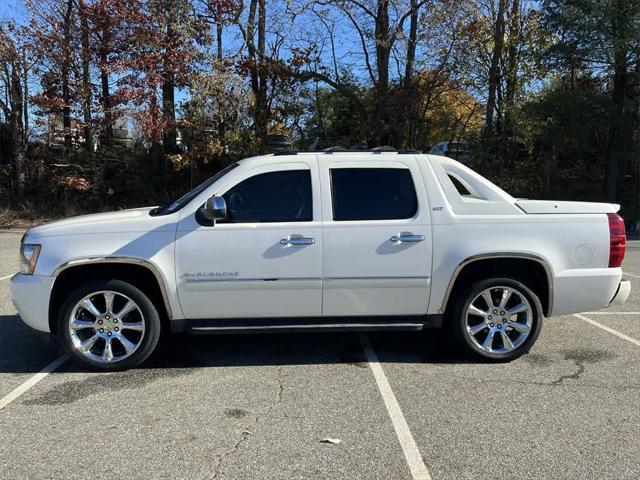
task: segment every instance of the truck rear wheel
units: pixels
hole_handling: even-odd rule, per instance
[[[493,278],[476,282],[455,299],[452,314],[452,323],[453,333],[464,350],[478,358],[491,361],[507,361],[515,359],[528,352],[536,340],[541,330],[543,315],[540,300],[527,286],[516,280],[505,278]]]
[[[134,367],[146,360],[156,347],[160,333],[160,320],[158,312],[149,298],[135,286],[120,280],[100,280],[79,287],[70,293],[59,312],[57,330],[63,346],[69,356],[77,362],[95,370],[108,371],[121,370]]]

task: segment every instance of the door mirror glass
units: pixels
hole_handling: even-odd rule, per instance
[[[218,220],[224,219],[227,215],[227,208],[226,203],[223,197],[211,196],[200,209],[200,213],[203,218],[209,221],[214,222]]]

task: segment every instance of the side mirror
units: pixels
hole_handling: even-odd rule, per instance
[[[226,203],[223,197],[211,196],[200,209],[200,212],[203,218],[209,221],[214,222],[218,220],[224,219],[227,215],[227,210]]]

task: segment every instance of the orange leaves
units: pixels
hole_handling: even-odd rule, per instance
[[[91,187],[90,182],[85,178],[73,175],[65,175],[58,177],[54,177],[54,183],[66,190],[78,192],[84,192],[88,191]]]

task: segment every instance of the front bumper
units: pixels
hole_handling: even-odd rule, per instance
[[[38,331],[45,332],[50,332],[49,323],[49,303],[52,286],[54,282],[54,277],[31,275],[25,275],[17,272],[10,280],[10,290],[13,303],[20,317],[25,324]]]
[[[627,280],[624,280],[619,283],[618,289],[610,302],[608,306],[618,306],[624,304],[628,298],[630,294],[631,290],[631,282]]]

